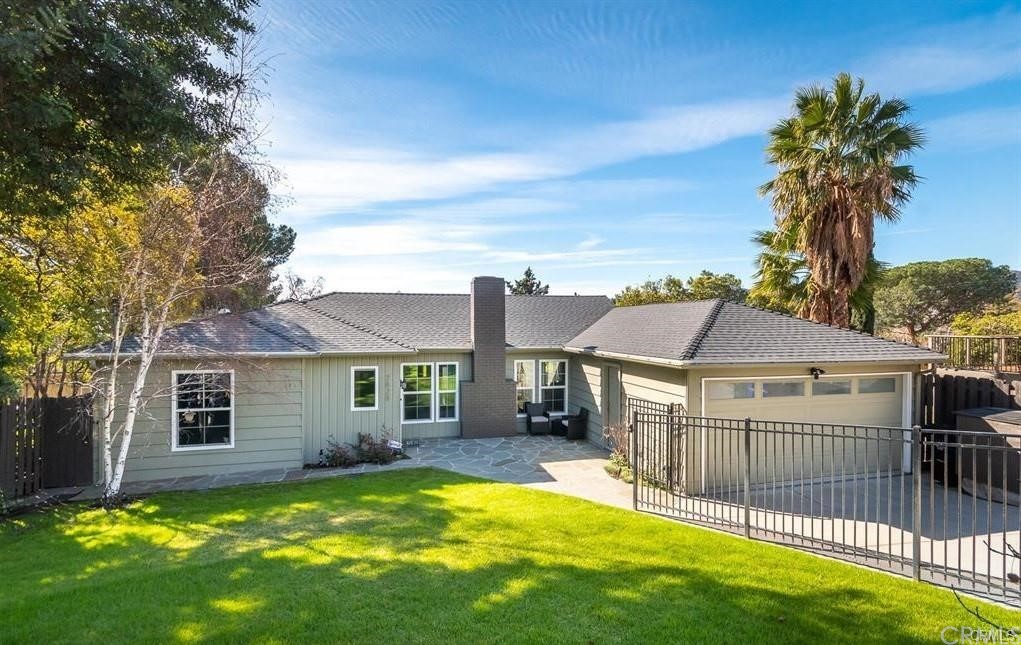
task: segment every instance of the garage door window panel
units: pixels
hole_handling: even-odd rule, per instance
[[[708,389],[709,399],[716,400],[751,399],[755,397],[755,383],[752,381],[742,381],[740,382],[710,382]]]
[[[805,395],[805,381],[763,381],[762,386],[762,394],[763,398],[795,397],[801,397]]]
[[[858,390],[859,394],[869,394],[892,393],[896,391],[896,379],[893,377],[883,377],[879,378],[861,378],[858,382]]]
[[[818,396],[843,395],[851,395],[851,381],[849,380],[817,380],[812,382],[812,396]]]

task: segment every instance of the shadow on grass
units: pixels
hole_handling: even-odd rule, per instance
[[[411,470],[347,479],[160,495],[113,514],[65,509],[58,515],[34,518],[0,533],[0,577],[8,587],[0,602],[0,631],[8,641],[172,641],[213,640],[477,642],[529,641],[556,642],[650,641],[655,642],[933,642],[941,625],[933,625],[931,634],[919,634],[916,607],[852,580],[875,575],[797,554],[571,499],[433,470]],[[841,580],[826,580],[828,570]]]

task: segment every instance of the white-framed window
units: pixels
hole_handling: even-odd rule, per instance
[[[436,395],[437,399],[436,416],[436,421],[456,421],[458,417],[459,393],[457,363],[436,363]]]
[[[351,411],[371,411],[378,410],[378,366],[353,366],[351,370]]]
[[[515,360],[513,364],[516,386],[517,414],[524,415],[526,404],[535,401],[535,360]]]
[[[428,363],[401,364],[402,398],[401,412],[402,423],[423,423],[432,421],[433,413],[433,363]]]
[[[230,448],[234,447],[234,370],[201,370],[183,371],[173,370],[172,375],[172,451],[187,451]]]
[[[435,363],[410,363],[401,365],[401,422],[409,424],[420,423],[457,421],[459,405],[459,381],[458,364],[451,362],[437,362]]]
[[[546,406],[547,411],[553,413],[566,413],[567,409],[567,360],[540,360],[540,399]]]

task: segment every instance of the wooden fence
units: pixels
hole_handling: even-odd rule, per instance
[[[12,401],[0,406],[0,492],[5,499],[17,498],[33,494],[42,487],[41,448],[42,425],[41,420],[42,405],[39,400],[26,399]]]
[[[945,371],[940,371],[935,374],[926,374],[922,376],[923,408],[923,425],[930,428],[956,428],[955,412],[967,409],[981,407],[994,407],[1012,409],[1021,409],[1021,375],[1002,374],[998,375]]]
[[[55,398],[19,399],[0,402],[0,498],[8,500],[32,495],[42,488],[92,484],[93,468],[92,421],[90,414],[91,403],[88,397]]]

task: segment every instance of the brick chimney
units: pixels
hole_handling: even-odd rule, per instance
[[[516,434],[516,396],[514,382],[507,378],[506,346],[505,282],[502,278],[485,276],[472,279],[470,297],[470,329],[472,345],[472,380],[462,383],[462,436],[467,437],[485,437],[504,436]]]

